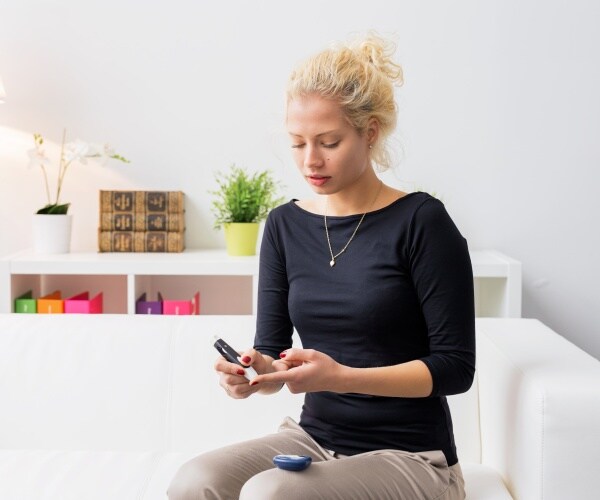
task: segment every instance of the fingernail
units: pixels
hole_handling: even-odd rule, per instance
[[[286,353],[284,352],[283,352],[279,354],[280,358],[284,358],[286,357]]]
[[[251,360],[252,359],[248,356],[244,356],[242,359],[243,362],[245,363],[249,363]]]
[[[258,384],[260,382],[256,381],[252,381],[248,384],[251,386],[254,386]]]
[[[237,372],[238,375],[244,375],[245,373],[246,372],[242,369],[238,369]]]

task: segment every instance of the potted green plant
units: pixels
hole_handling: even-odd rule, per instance
[[[209,192],[215,196],[212,205],[212,210],[215,217],[215,229],[224,228],[228,255],[255,255],[258,232],[260,222],[266,219],[269,211],[283,202],[283,198],[276,195],[280,185],[274,178],[271,171],[265,170],[250,174],[245,169],[232,165],[228,172],[218,172],[215,177],[219,189]]]

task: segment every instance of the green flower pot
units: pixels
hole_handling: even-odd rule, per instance
[[[233,256],[251,256],[256,254],[256,249],[259,227],[259,223],[228,223],[224,225],[226,245],[228,255]]]

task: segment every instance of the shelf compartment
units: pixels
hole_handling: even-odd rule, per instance
[[[241,276],[227,275],[135,275],[134,280],[135,293],[133,295],[138,298],[144,293],[149,297],[155,297],[160,293],[164,299],[172,298],[191,297],[200,291],[200,315],[253,315],[253,277],[245,275]],[[132,312],[135,312],[135,304],[132,304]]]
[[[127,275],[98,275],[46,274],[15,274],[11,276],[12,312],[14,312],[14,300],[31,289],[33,297],[38,298],[59,289],[64,297],[69,297],[79,294],[83,290],[88,290],[93,297],[103,292],[103,313],[120,314],[127,314]]]

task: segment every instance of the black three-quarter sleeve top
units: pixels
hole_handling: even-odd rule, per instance
[[[282,351],[290,347],[293,328],[297,330],[304,348],[322,351],[341,364],[353,367],[376,367],[393,365],[418,359],[427,364],[433,379],[432,395],[422,398],[383,397],[350,393],[313,392],[306,394],[300,424],[322,447],[349,455],[380,449],[398,449],[413,452],[442,449],[450,466],[457,462],[451,418],[445,396],[466,391],[472,383],[475,367],[475,334],[473,276],[467,244],[440,201],[423,192],[408,194],[382,209],[368,213],[348,248],[331,268],[323,216],[304,211],[293,200],[273,210],[265,225],[260,254],[256,349],[277,359]],[[347,243],[360,219],[360,215],[327,218],[334,255]]]

